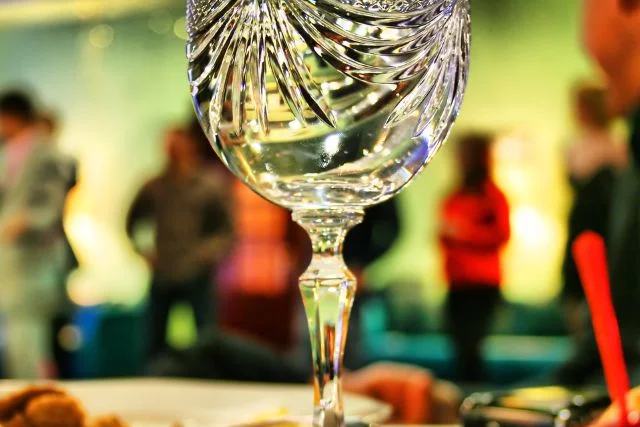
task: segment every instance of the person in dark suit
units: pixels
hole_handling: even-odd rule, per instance
[[[606,76],[608,103],[611,114],[628,118],[631,131],[629,146],[631,156],[628,167],[617,179],[613,191],[608,229],[607,249],[613,302],[618,315],[625,355],[634,375],[633,383],[640,384],[640,322],[637,313],[640,306],[640,110],[640,0],[585,0],[585,45]],[[575,356],[555,373],[553,381],[560,384],[577,385],[603,382],[603,374],[599,355],[589,320],[585,319],[585,325],[589,324],[588,331],[576,347]]]
[[[565,307],[566,318],[569,329],[577,339],[584,332],[581,324],[582,308],[585,300],[581,282],[571,251],[574,240],[584,231],[593,231],[607,237],[612,194],[617,172],[624,167],[626,154],[625,147],[615,141],[611,133],[611,125],[612,119],[608,111],[606,98],[607,94],[606,89],[592,85],[580,85],[574,93],[574,108],[579,130],[567,152],[566,159],[569,182],[573,191],[574,198],[568,219],[568,236],[562,270],[563,284],[562,297]]]

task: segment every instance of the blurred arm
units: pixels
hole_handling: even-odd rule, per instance
[[[377,363],[357,371],[345,373],[344,380],[344,387],[346,391],[367,396],[378,399],[390,405],[393,410],[391,422],[407,424],[455,424],[459,423],[458,412],[461,399],[459,390],[453,385],[438,381],[433,377],[429,371],[414,366],[395,363]]]
[[[49,230],[59,226],[62,219],[65,198],[67,194],[70,171],[65,164],[56,161],[56,157],[51,156],[41,162],[36,173],[33,177],[33,181],[26,186],[25,202],[20,213],[20,220],[25,233],[40,232]]]
[[[137,223],[142,220],[147,219],[152,216],[153,212],[152,182],[146,184],[140,191],[134,200],[128,214],[126,224],[127,234],[131,237]]]

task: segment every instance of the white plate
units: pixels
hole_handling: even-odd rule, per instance
[[[80,400],[90,415],[111,414],[119,415],[136,426],[160,426],[167,427],[178,421],[188,427],[230,426],[257,421],[257,419],[284,417],[298,419],[308,417],[312,410],[312,400],[313,392],[310,386],[271,385],[153,379],[135,379],[131,380],[119,380],[72,382],[61,385]],[[368,398],[351,395],[345,395],[345,411],[348,416],[357,418],[368,423],[378,423],[386,421],[391,413],[391,407]],[[21,382],[5,381],[0,383],[0,394],[8,393],[25,385]]]

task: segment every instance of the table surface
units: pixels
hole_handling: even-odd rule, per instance
[[[60,387],[66,390],[80,401],[89,415],[116,414],[136,425],[151,425],[149,420],[155,420],[152,425],[169,425],[180,422],[190,427],[243,425],[262,420],[291,418],[306,420],[312,412],[313,391],[310,385],[275,385],[221,382],[156,379],[133,379],[129,380],[108,380],[59,383]],[[388,420],[392,410],[389,406],[369,398],[345,394],[345,408],[348,414],[370,423],[381,423]],[[0,381],[0,397],[26,386],[26,382],[12,381]]]

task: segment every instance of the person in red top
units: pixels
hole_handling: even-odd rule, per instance
[[[490,146],[493,138],[489,135],[473,134],[465,137],[460,141],[459,156],[459,167],[462,173],[460,184],[445,200],[440,215],[441,228],[439,237],[444,257],[444,267],[449,287],[449,295],[446,307],[448,325],[456,349],[458,381],[481,382],[484,376],[481,352],[481,345],[500,299],[501,272],[500,251],[510,238],[509,209],[506,198],[491,178]]]

